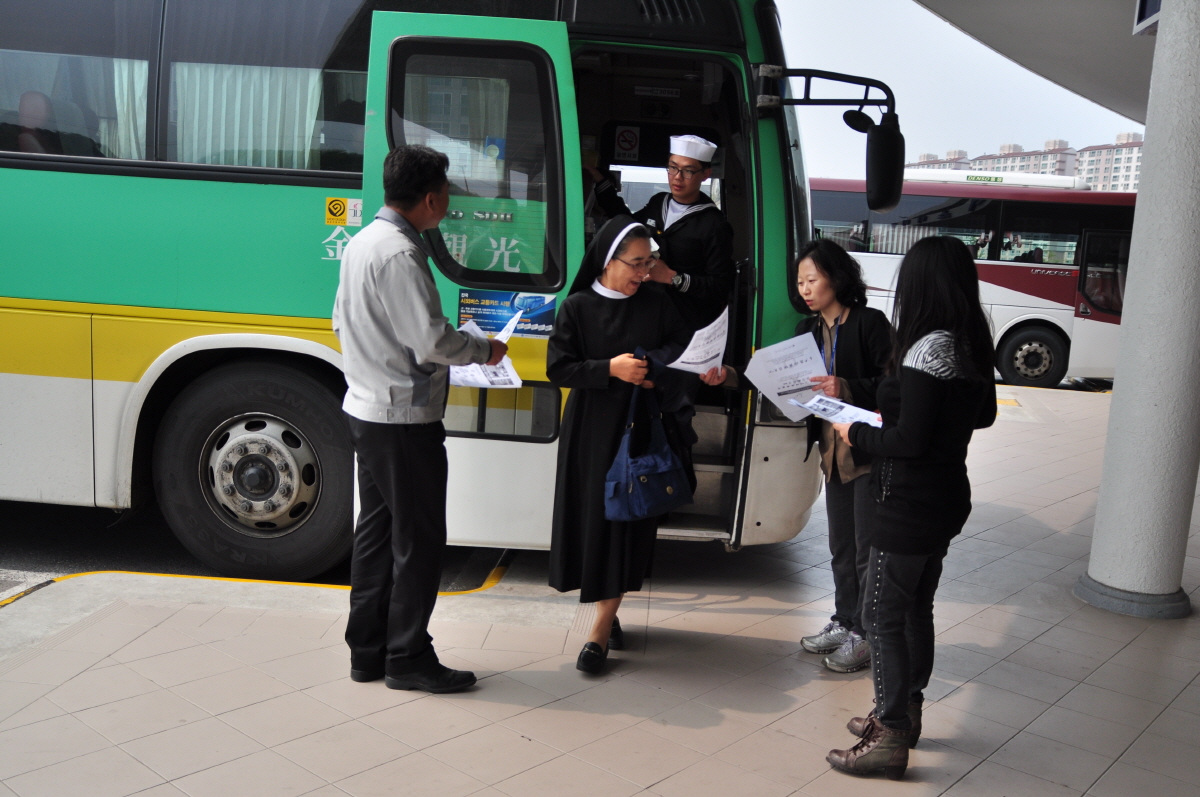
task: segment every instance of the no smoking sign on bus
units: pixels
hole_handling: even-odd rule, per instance
[[[617,126],[615,130],[613,160],[639,161],[640,137],[640,128],[635,126]]]

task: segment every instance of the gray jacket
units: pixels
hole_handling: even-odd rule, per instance
[[[344,372],[348,387],[343,406],[345,412],[361,420],[380,423],[413,424],[439,421],[443,418],[448,386],[448,365],[486,362],[490,356],[489,341],[457,331],[442,313],[440,297],[429,266],[423,239],[405,218],[386,206],[347,245],[341,262],[339,283],[331,322],[342,347]]]

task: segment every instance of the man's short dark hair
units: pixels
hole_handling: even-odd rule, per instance
[[[386,204],[397,206],[404,210],[410,210],[428,194],[440,192],[447,181],[448,157],[444,154],[425,146],[415,145],[400,145],[393,149],[385,159],[383,171],[383,184]]]

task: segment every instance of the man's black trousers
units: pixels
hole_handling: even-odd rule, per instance
[[[351,577],[350,611],[345,637],[351,651],[352,668],[398,676],[426,670],[439,662],[427,627],[436,601],[446,543],[446,512],[447,464],[443,423],[385,424],[368,422],[347,416],[358,461],[360,512],[354,535]]]

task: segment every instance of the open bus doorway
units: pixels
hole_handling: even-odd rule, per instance
[[[653,195],[669,190],[665,171],[671,135],[697,134],[720,146],[712,165],[712,176],[701,188],[723,212],[734,230],[733,257],[739,271],[729,298],[730,324],[726,361],[741,372],[749,358],[752,329],[752,265],[757,239],[746,129],[746,105],[739,78],[727,60],[715,55],[590,46],[576,50],[573,57],[583,161],[618,179],[621,197],[632,211],[642,209]],[[745,441],[746,392],[705,387],[697,398],[693,426],[700,440],[693,448],[697,486],[694,503],[677,511],[660,526],[659,537],[734,542],[733,525],[738,497],[737,468]],[[588,237],[608,219],[595,202],[586,202]]]

